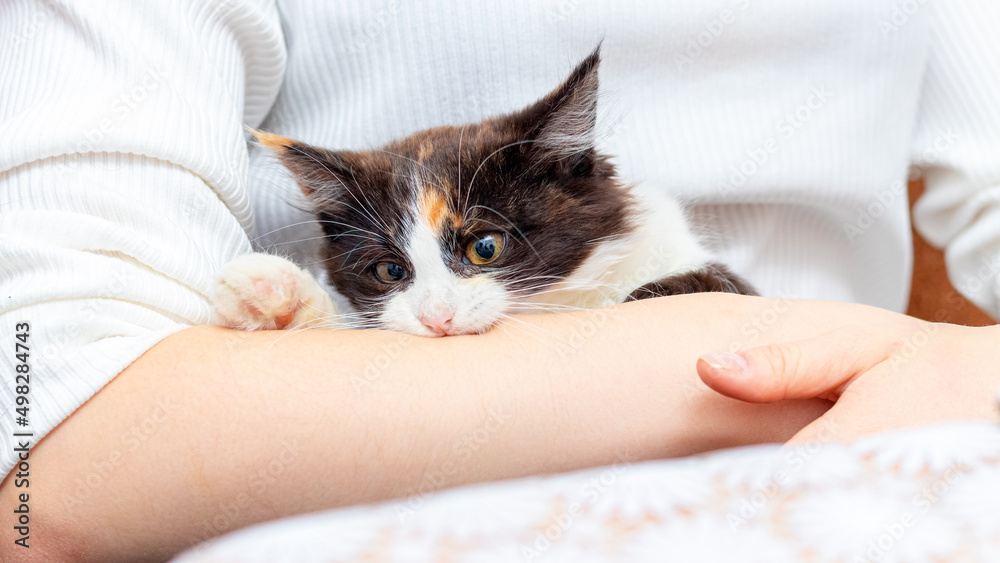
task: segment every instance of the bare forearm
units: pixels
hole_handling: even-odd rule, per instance
[[[716,447],[785,439],[825,410],[826,402],[792,402],[775,405],[750,405],[716,395],[700,384],[694,369],[696,356],[740,342],[742,322],[774,305],[766,300],[694,296],[640,302],[604,311],[519,318],[481,336],[426,339],[385,332],[314,331],[244,333],[202,326],[175,335],[150,350],[42,442],[31,455],[47,497],[38,503],[38,542],[70,542],[93,560],[158,560],[203,538],[258,521],[307,511],[412,494],[446,486],[632,460],[682,455]],[[792,311],[770,328],[769,338],[787,338],[807,311]]]

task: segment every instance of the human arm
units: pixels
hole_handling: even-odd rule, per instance
[[[778,301],[712,293],[647,300],[598,311],[518,317],[481,336],[424,339],[380,331],[235,332],[215,327],[195,327],[165,339],[122,373],[31,451],[35,490],[32,556],[39,560],[156,561],[207,537],[255,522],[313,510],[406,495],[419,490],[633,460],[683,455],[714,448],[786,439],[826,409],[825,400],[760,406],[723,398],[699,384],[693,368],[698,355],[745,340],[741,327],[773,310]],[[767,341],[817,335],[860,318],[893,322],[900,316],[863,306],[795,301],[768,328]],[[15,492],[8,478],[0,491],[5,506]],[[498,413],[502,424],[490,424],[491,410]]]
[[[241,122],[259,123],[276,94],[283,71],[284,43],[274,1],[235,0],[209,3],[186,0],[140,3],[121,0],[47,1],[14,0],[0,3],[0,35],[4,43],[0,73],[0,337],[0,463],[6,476],[19,462],[25,432],[32,447],[144,351],[171,332],[208,321],[207,293],[214,273],[222,264],[252,247],[247,235],[252,219],[245,191],[247,157]],[[13,513],[6,496],[3,507],[0,561],[21,561],[38,553],[14,545]],[[30,478],[31,507],[44,496],[45,486]],[[16,368],[30,365],[30,385],[15,381]]]
[[[0,269],[0,342],[11,347],[18,325],[29,323],[24,337],[31,358],[19,361],[12,352],[0,354],[0,371],[13,374],[17,363],[31,366],[29,423],[34,439],[42,437],[150,346],[170,333],[209,321],[208,295],[213,274],[230,259],[252,249],[247,234],[252,220],[245,190],[247,156],[241,121],[261,120],[275,94],[283,69],[284,46],[275,5],[267,1],[138,3],[116,0],[31,2],[20,0],[0,4],[0,36],[11,38],[0,65]],[[0,461],[4,474],[16,464],[12,435],[23,428],[14,418],[16,388],[12,377],[0,386]]]

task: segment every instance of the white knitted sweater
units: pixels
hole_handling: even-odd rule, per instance
[[[267,1],[8,0],[0,7],[0,471],[15,466],[14,432],[31,432],[36,442],[150,346],[172,332],[209,321],[208,290],[213,274],[229,259],[251,250],[251,236],[263,246],[299,253],[295,240],[312,236],[314,225],[283,228],[309,218],[289,204],[297,200],[295,185],[274,161],[246,151],[243,123],[328,147],[355,148],[376,145],[425,127],[466,122],[522,107],[552,89],[602,38],[603,146],[631,181],[650,183],[685,200],[725,261],[768,295],[850,301],[903,310],[911,274],[909,219],[904,185],[910,165],[924,169],[929,191],[917,207],[918,226],[930,241],[945,247],[952,280],[973,302],[996,315],[1000,308],[1000,49],[993,38],[1000,7],[994,0],[841,0],[819,4],[790,0],[505,0]],[[31,408],[27,427],[15,422],[15,325],[30,323]]]

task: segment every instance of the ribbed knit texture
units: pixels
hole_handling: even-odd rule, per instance
[[[912,260],[906,183],[909,164],[929,164],[931,197],[987,197],[1000,183],[999,74],[984,71],[1000,61],[988,22],[1000,9],[985,0],[961,5],[852,0],[817,7],[792,0],[683,2],[536,1],[340,3],[336,14],[319,1],[280,4],[289,38],[289,65],[281,95],[262,128],[327,147],[368,148],[425,127],[466,122],[524,107],[553,88],[602,38],[602,145],[629,181],[652,183],[688,202],[697,224],[715,243],[722,259],[768,294],[859,302],[901,311],[907,302]],[[251,152],[251,173],[259,246],[310,261],[308,251],[320,233],[305,211],[295,183],[268,154]],[[970,212],[945,235],[939,222],[923,221],[925,234],[943,245],[950,243],[949,260],[954,273],[1000,251],[979,238],[968,248]],[[975,169],[980,177],[959,185],[935,182],[948,166]],[[994,277],[969,296],[987,311],[998,311]],[[921,103],[922,91],[944,88],[946,104]],[[998,228],[985,226],[994,245]],[[974,162],[965,161],[973,152],[983,156]]]
[[[207,287],[218,266],[250,248],[250,229],[259,246],[295,255],[306,262],[316,232],[287,173],[269,156],[253,150],[248,163],[241,122],[272,131],[331,148],[369,148],[429,126],[459,124],[518,109],[550,91],[603,37],[601,143],[629,181],[650,183],[684,200],[723,259],[768,295],[853,301],[902,311],[907,299],[911,260],[905,180],[911,162],[925,167],[929,192],[918,206],[919,229],[946,250],[953,281],[978,305],[997,315],[1000,256],[1000,53],[993,35],[1000,8],[993,0],[923,3],[913,0],[844,0],[816,5],[793,0],[593,0],[348,0],[256,1],[88,2],[9,0],[0,7],[0,265],[4,292],[0,317],[0,370],[12,374],[14,322],[32,322],[32,430],[40,438],[150,346],[173,330],[208,321]],[[0,468],[12,468],[13,378],[6,375],[0,388]]]
[[[242,122],[259,123],[274,100],[284,69],[284,44],[275,7],[267,2],[237,1],[210,6],[201,0],[160,2],[68,1],[20,1],[0,3],[0,259],[0,375],[0,467],[5,475],[15,464],[12,432],[32,431],[36,442],[142,353],[171,332],[209,321],[208,292],[213,275],[227,260],[251,250],[247,234],[252,224],[246,181],[247,157]],[[15,425],[15,326],[24,320],[30,323],[31,394],[28,428]]]

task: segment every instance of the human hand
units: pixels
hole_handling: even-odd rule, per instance
[[[849,441],[862,435],[894,429],[954,420],[981,419],[1000,421],[996,401],[1000,378],[1000,326],[975,327],[909,321],[896,324],[844,327],[814,339],[757,347],[734,354],[713,354],[704,356],[697,361],[698,376],[711,388],[724,395],[749,402],[762,403],[797,398],[824,398],[836,403],[828,412],[796,434],[791,441],[822,440]]]

